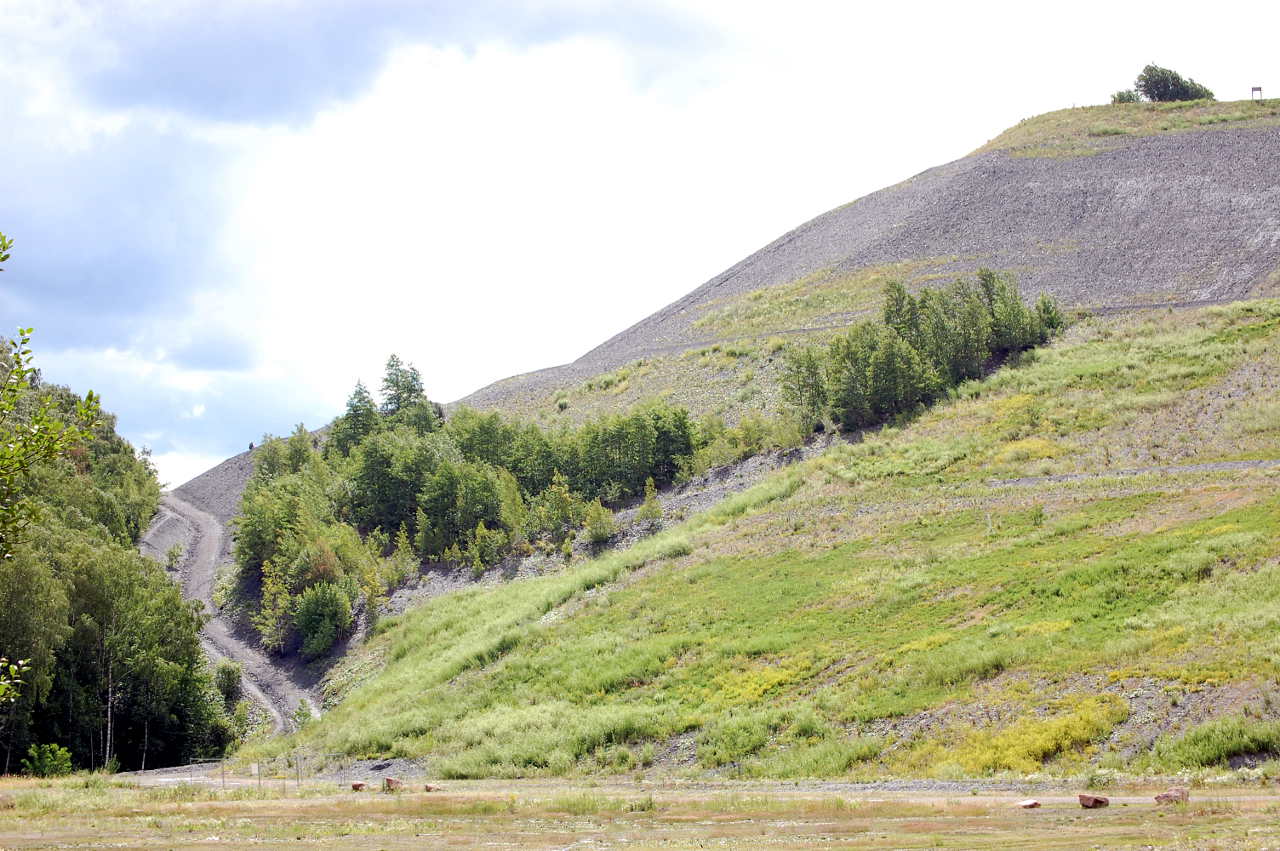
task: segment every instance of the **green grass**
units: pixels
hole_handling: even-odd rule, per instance
[[[349,664],[337,705],[299,735],[303,744],[325,751],[426,757],[446,777],[557,775],[619,770],[647,749],[661,767],[669,743],[692,736],[697,751],[690,769],[754,776],[976,775],[1037,770],[1066,772],[1119,755],[1111,747],[1144,720],[1128,704],[1132,685],[1207,690],[1276,678],[1280,666],[1280,474],[1264,472],[1103,477],[1052,485],[990,486],[990,478],[1116,470],[1146,464],[1211,460],[1239,452],[1242,440],[1260,456],[1280,457],[1280,433],[1264,425],[1224,433],[1224,422],[1260,423],[1258,411],[1226,404],[1239,390],[1280,380],[1280,301],[1267,301],[1165,317],[1088,320],[1043,352],[968,386],[920,417],[788,470],[635,547],[540,578],[443,597],[391,622]],[[258,746],[286,750],[293,741]]]
[[[1159,766],[1173,768],[1191,768],[1225,766],[1232,757],[1245,756],[1261,756],[1271,759],[1280,757],[1280,722],[1251,720],[1234,717],[1225,717],[1202,724],[1179,736],[1167,738],[1157,743],[1153,761]]]
[[[952,258],[936,258],[931,260],[909,261],[870,267],[850,272],[838,272],[826,269],[785,284],[709,302],[700,308],[704,313],[692,322],[691,336],[713,338],[765,337],[780,332],[833,324],[849,324],[853,315],[872,311],[880,306],[885,285],[894,279],[914,284],[934,279],[936,269],[949,263]]]
[[[976,152],[1005,150],[1015,155],[1056,157],[1089,155],[1125,142],[1106,137],[1135,137],[1200,130],[1225,125],[1255,127],[1280,126],[1280,100],[1273,99],[1265,101],[1146,103],[1077,107],[1048,113],[1024,120],[989,142]]]

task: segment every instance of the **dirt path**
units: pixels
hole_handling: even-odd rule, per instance
[[[212,597],[217,570],[224,551],[224,526],[217,518],[171,493],[163,494],[159,509],[142,542],[142,551],[160,559],[174,543],[182,545],[184,554],[178,569],[178,580],[186,598],[200,601],[212,616],[202,630],[201,642],[211,659],[230,659],[241,664],[244,674],[244,687],[247,694],[270,712],[276,732],[287,732],[294,727],[293,716],[300,704],[307,706],[313,715],[319,715],[315,699],[308,690],[295,682],[288,674],[237,635],[232,624],[220,616]]]
[[[1214,472],[1266,469],[1280,467],[1280,459],[1264,459],[1260,460],[1230,461],[1177,465],[1154,466],[1084,473],[1064,474],[989,480],[987,484],[992,487],[1021,486],[1060,483],[1110,477],[1127,477],[1148,474],[1174,475],[1183,473]]]

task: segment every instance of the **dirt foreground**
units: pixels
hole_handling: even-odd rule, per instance
[[[874,848],[1078,848],[1280,848],[1280,793],[1259,786],[1191,790],[1190,803],[1158,806],[1151,797],[1161,789],[1132,786],[1098,791],[1111,799],[1106,809],[1083,810],[1074,796],[1081,790],[1062,788],[1034,794],[1041,808],[1020,809],[1025,791],[982,791],[948,796],[912,791],[853,791],[851,784],[821,783],[664,781],[657,784],[623,778],[594,781],[442,781],[438,791],[424,792],[420,783],[391,794],[369,788],[358,793],[334,784],[197,785],[141,786],[94,777],[51,781],[0,779],[0,848],[94,847],[169,848],[291,845],[322,848],[566,848],[571,846],[661,848],[825,847]]]

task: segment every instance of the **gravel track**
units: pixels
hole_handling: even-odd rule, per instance
[[[1171,475],[1201,472],[1221,472],[1275,468],[1280,467],[1280,459],[1265,459],[1261,460],[1229,461],[1176,465],[1153,466],[1086,473],[1064,474],[989,480],[987,484],[992,487],[1023,486],[1030,486],[1114,477],[1126,477],[1150,474]]]
[[[269,713],[276,732],[286,732],[294,727],[293,716],[301,704],[318,716],[317,698],[297,677],[297,671],[277,664],[250,644],[240,628],[219,613],[212,596],[219,566],[230,561],[231,536],[227,525],[238,509],[240,497],[252,471],[252,458],[247,452],[226,461],[170,493],[163,494],[158,510],[140,544],[141,551],[162,563],[169,548],[178,543],[184,551],[176,576],[186,598],[200,601],[211,616],[201,632],[201,643],[211,660],[230,659],[242,664],[245,693]]]

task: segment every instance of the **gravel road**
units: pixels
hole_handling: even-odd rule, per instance
[[[220,616],[213,600],[213,590],[219,564],[224,563],[229,535],[220,519],[172,493],[162,495],[159,509],[141,543],[143,553],[163,562],[165,554],[174,544],[182,545],[184,553],[175,578],[181,586],[185,597],[202,602],[207,612],[213,614],[201,632],[201,642],[208,656],[214,660],[225,658],[241,663],[244,674],[244,687],[247,695],[268,711],[277,732],[286,732],[294,726],[293,717],[299,705],[306,705],[313,715],[318,715],[317,703],[310,691],[293,679],[292,675],[247,643],[228,620]]]

